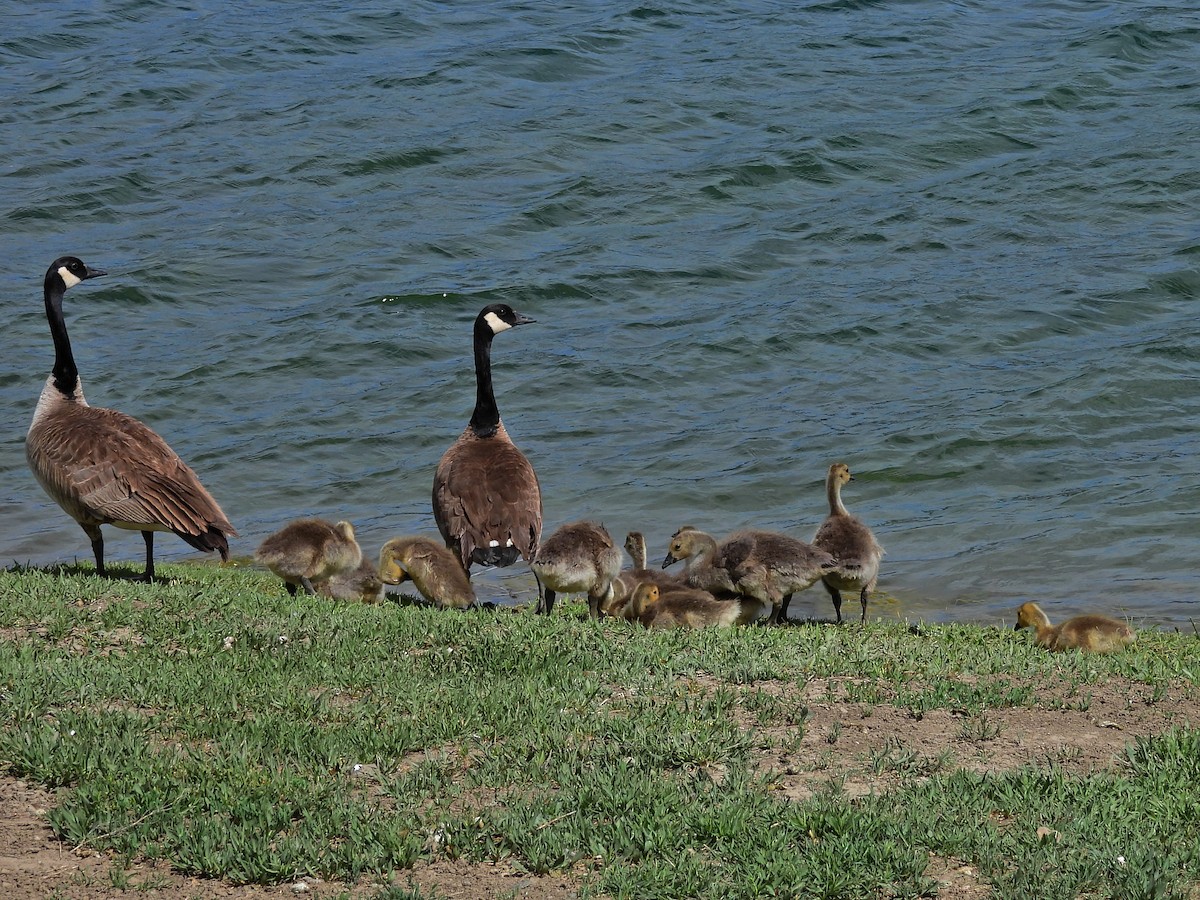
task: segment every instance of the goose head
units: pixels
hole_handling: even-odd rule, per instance
[[[479,321],[485,325],[494,335],[516,326],[526,324],[535,323],[536,320],[515,311],[508,304],[492,304],[482,309],[479,315]]]
[[[47,273],[47,280],[53,277],[61,279],[65,288],[70,288],[88,279],[106,275],[106,271],[90,268],[78,258],[73,256],[65,256],[53,261]]]

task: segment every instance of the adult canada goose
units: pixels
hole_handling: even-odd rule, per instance
[[[376,562],[364,554],[358,567],[335,574],[329,579],[312,582],[318,593],[333,599],[348,601],[359,601],[370,604],[381,603],[385,597],[384,586],[379,577]]]
[[[758,616],[763,607],[758,600],[749,597],[732,600],[718,600],[706,591],[694,588],[676,587],[665,590],[653,582],[643,582],[637,586],[625,607],[624,616],[631,621],[638,621],[646,627],[658,629],[677,628],[728,627],[745,624]]]
[[[860,622],[864,622],[870,593],[874,592],[884,551],[867,525],[848,512],[841,499],[841,486],[853,480],[849,467],[841,462],[830,465],[827,473],[826,488],[830,512],[814,536],[813,545],[831,554],[837,562],[837,569],[823,576],[822,580],[833,601],[838,623],[842,623],[841,606],[841,590],[859,592],[862,611]]]
[[[255,551],[255,560],[283,579],[289,594],[294,595],[300,586],[309,596],[317,593],[315,583],[328,581],[338,575],[356,569],[362,561],[362,552],[356,540],[354,528],[349,522],[340,521],[335,524],[319,518],[308,518],[293,521],[266,538]]]
[[[620,570],[622,556],[604,525],[593,522],[582,521],[559,527],[540,547],[531,565],[539,584],[539,598],[537,612],[548,614],[552,612],[556,593],[587,593],[590,616],[598,619],[602,605],[608,606],[612,599],[612,584]]]
[[[786,622],[786,610],[793,593],[807,588],[836,566],[833,558],[826,552],[795,538],[776,532],[756,530],[744,530],[732,534],[718,545],[712,535],[686,526],[673,536],[663,568],[681,559],[690,559],[684,576],[688,583],[719,596],[729,593],[752,597],[772,607],[769,624]]]
[[[477,601],[466,571],[455,554],[434,540],[417,536],[393,538],[386,543],[380,552],[379,577],[384,583],[395,585],[410,579],[424,598],[441,607],[468,608]]]
[[[1015,631],[1030,626],[1036,630],[1036,644],[1052,651],[1062,651],[1074,649],[1097,653],[1108,653],[1120,651],[1136,640],[1135,631],[1126,623],[1106,615],[1088,614],[1075,617],[1053,627],[1044,611],[1035,602],[1026,602],[1019,607]]]
[[[476,404],[467,428],[441,458],[435,473],[432,495],[433,514],[446,546],[457,554],[467,572],[473,563],[490,566],[509,566],[521,557],[530,563],[538,552],[542,523],[542,506],[539,483],[531,463],[509,438],[502,424],[493,391],[490,357],[492,339],[498,333],[535,320],[518,313],[506,304],[492,304],[481,310],[474,322],[474,356],[477,390]]]
[[[119,411],[87,405],[66,327],[61,301],[67,289],[106,272],[90,268],[77,258],[66,256],[53,261],[44,279],[45,308],[55,350],[55,364],[40,396],[26,440],[26,456],[31,469],[44,490],[81,526],[91,541],[98,574],[105,575],[104,544],[100,526],[110,525],[143,533],[147,561],[143,577],[147,582],[154,578],[153,532],[169,530],[200,551],[217,551],[223,560],[228,560],[228,537],[238,534],[196,475],[157,433],[138,420]]]
[[[627,534],[624,546],[632,561],[633,567],[620,572],[612,584],[612,596],[608,603],[602,606],[602,612],[611,615],[619,615],[619,611],[628,601],[639,584],[646,582],[656,583],[662,589],[685,586],[682,576],[647,567],[647,549],[644,535],[636,530]]]

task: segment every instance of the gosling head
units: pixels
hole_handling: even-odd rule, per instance
[[[691,526],[682,526],[672,537],[667,554],[662,563],[664,569],[678,561],[685,560],[695,555],[698,549],[697,542],[692,539],[693,535],[697,533],[696,529]]]
[[[390,541],[381,549],[378,577],[384,584],[393,585],[399,585],[409,578],[409,574],[402,558],[401,548],[396,541]]]
[[[634,606],[639,609],[643,609],[644,607],[658,602],[660,598],[660,589],[656,584],[649,582],[643,582],[638,586],[633,599]]]
[[[1027,627],[1044,627],[1049,625],[1049,619],[1037,604],[1031,601],[1023,604],[1018,608],[1017,621],[1014,630],[1020,630]]]
[[[847,464],[838,461],[830,466],[828,472],[828,479],[832,482],[840,486],[854,480],[850,470]]]

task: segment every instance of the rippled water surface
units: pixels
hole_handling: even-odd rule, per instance
[[[369,552],[395,533],[434,532],[429,499],[434,465],[465,424],[474,398],[469,325],[483,304],[502,299],[539,322],[496,337],[496,396],[509,431],[540,472],[548,528],[584,516],[647,532],[655,558],[683,522],[722,532],[752,524],[810,537],[826,511],[822,479],[829,462],[845,459],[857,475],[844,500],[874,528],[888,552],[875,611],[884,616],[1001,623],[1022,599],[1040,599],[1053,617],[1098,607],[1153,625],[1192,629],[1200,559],[1200,325],[1200,14],[1182,6],[1081,2],[992,4],[912,2],[554,4],[127,3],[15,7],[0,15],[0,209],[4,234],[0,281],[7,312],[0,386],[0,550],[11,561],[91,560],[84,533],[44,496],[24,464],[23,437],[53,356],[41,302],[41,276],[56,255],[74,253],[111,274],[68,292],[65,311],[90,402],[133,413],[157,429],[198,472],[242,533],[233,551],[244,556],[285,520],[305,513],[353,519]],[[483,595],[526,597],[533,581],[525,569],[479,575]],[[108,558],[141,565],[141,538],[109,530]],[[830,615],[820,587],[795,599],[793,613]],[[157,540],[161,559],[194,555],[169,534]]]

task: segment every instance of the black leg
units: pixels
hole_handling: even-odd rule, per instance
[[[301,583],[305,591],[305,593],[311,596],[316,594],[316,590],[308,577],[302,575],[301,579]]]
[[[865,618],[867,609],[869,592],[868,588],[863,588],[860,597],[862,609],[862,615],[860,620],[860,624],[865,623]]]
[[[541,595],[536,612],[547,616],[551,615],[556,598],[556,592],[548,588],[542,588]]]
[[[154,575],[153,550],[154,536],[154,532],[150,530],[143,530],[141,533],[145,542],[146,554],[146,566],[143,575],[143,580],[149,583],[153,581]]]
[[[792,593],[787,593],[782,599],[779,611],[778,620],[777,624],[789,624],[788,611],[788,607],[792,598]]]
[[[104,553],[104,544],[102,534],[99,525],[87,525],[81,523],[81,526],[90,540],[96,565],[97,574],[101,576],[105,576]]]
[[[831,597],[836,613],[836,624],[842,624],[842,615],[841,611],[842,599],[839,591],[827,582],[823,583]]]
[[[291,582],[285,582],[285,586],[290,596],[295,596],[297,589],[297,585]]]

